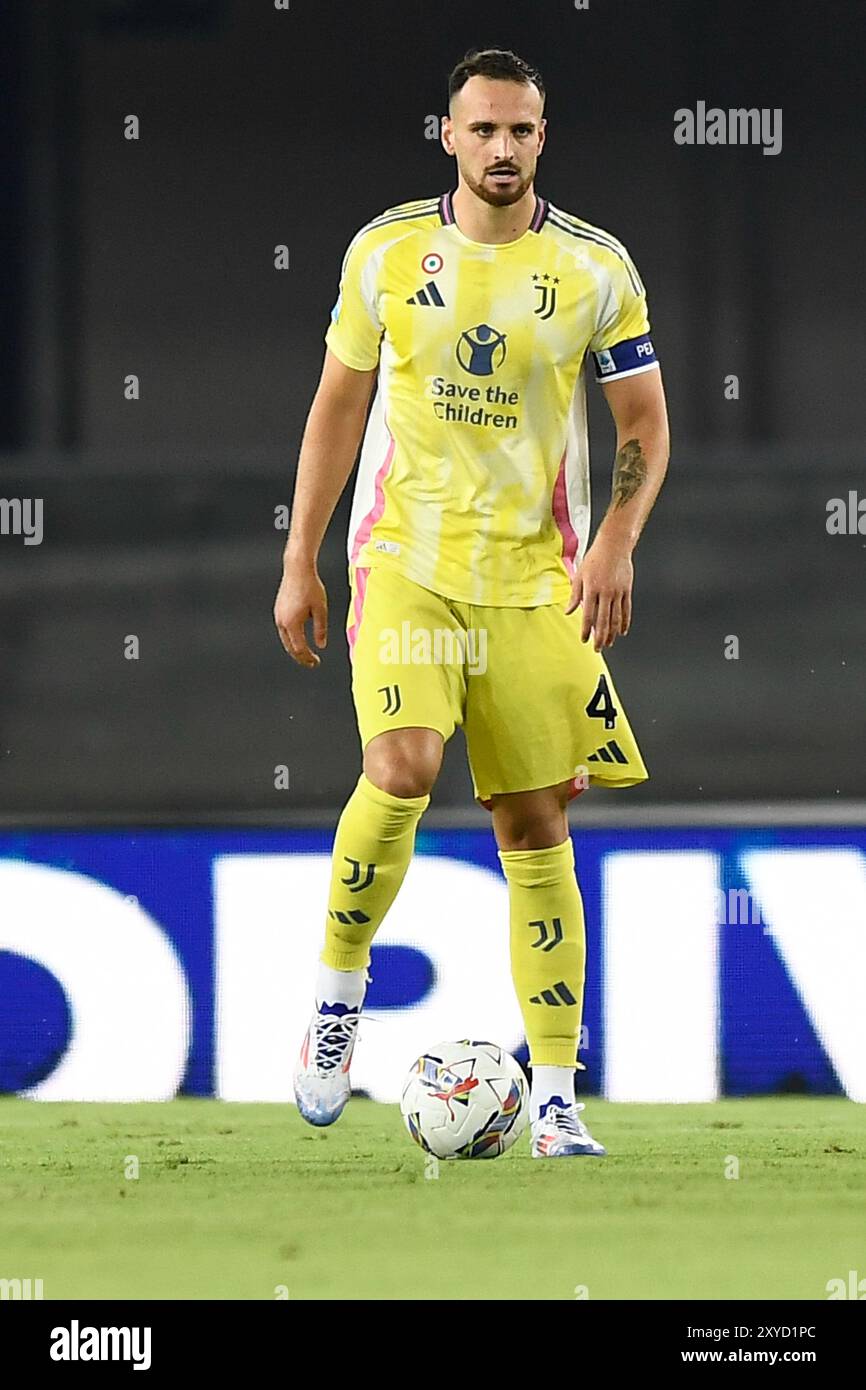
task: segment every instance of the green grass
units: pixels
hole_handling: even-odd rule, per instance
[[[71,1105],[0,1099],[0,1278],[43,1278],[45,1298],[273,1299],[277,1285],[286,1285],[291,1299],[574,1299],[576,1286],[586,1286],[590,1299],[747,1298],[822,1299],[828,1279],[866,1272],[866,1108],[841,1100],[798,1097],[678,1106],[588,1104],[589,1127],[610,1149],[606,1160],[532,1161],[526,1137],[501,1160],[440,1164],[437,1180],[425,1179],[424,1158],[405,1133],[397,1110],[357,1098],[330,1131],[308,1129],[293,1108],[181,1100],[165,1105]],[[140,1160],[138,1180],[123,1176],[128,1155]],[[729,1154],[739,1159],[739,1179],[724,1177]]]

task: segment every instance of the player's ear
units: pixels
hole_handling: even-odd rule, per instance
[[[440,133],[440,140],[443,147],[449,155],[453,155],[454,151],[453,138],[453,123],[450,114],[442,117]]]
[[[547,123],[546,118],[542,117],[539,123],[539,138],[538,153],[540,154],[545,142],[546,136],[546,131]]]

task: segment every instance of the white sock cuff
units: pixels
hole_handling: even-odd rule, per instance
[[[320,962],[318,968],[316,987],[316,1006],[326,1003],[334,1004],[341,1003],[351,1008],[359,1008],[362,1004],[365,996],[368,980],[368,973],[366,968],[349,971],[336,970]]]
[[[535,1121],[538,1117],[542,1106],[554,1096],[560,1096],[567,1107],[575,1101],[575,1069],[571,1067],[547,1066],[532,1066],[530,1100],[531,1120]]]

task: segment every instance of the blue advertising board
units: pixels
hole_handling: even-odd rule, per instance
[[[127,830],[0,833],[0,1091],[51,1099],[166,1099],[178,1093],[241,1099],[290,1101],[292,1067],[308,1018],[324,925],[332,832],[313,830]],[[624,1100],[713,1100],[716,1096],[798,1091],[866,1099],[866,1014],[859,994],[866,974],[866,832],[861,828],[735,828],[572,831],[586,915],[588,958],[581,1054],[581,1090]],[[352,1081],[376,1099],[394,1100],[414,1055],[444,1037],[489,1036],[527,1060],[522,1024],[508,975],[508,893],[489,830],[426,830],[421,827],[407,879],[373,946],[370,986]]]

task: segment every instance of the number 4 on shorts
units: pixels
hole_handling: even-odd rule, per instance
[[[586,714],[591,717],[604,719],[604,727],[609,730],[615,727],[618,711],[613,702],[606,675],[601,674],[595,692],[585,708]]]

